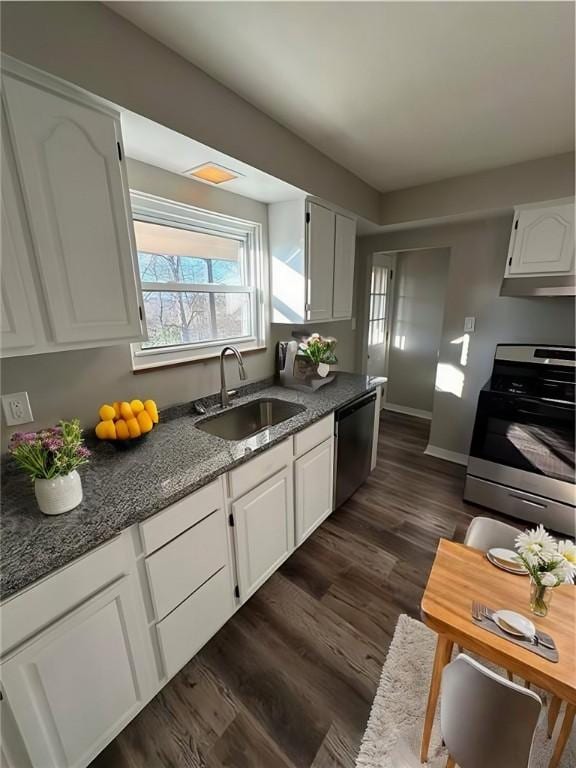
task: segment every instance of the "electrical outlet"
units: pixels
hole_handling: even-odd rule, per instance
[[[7,426],[22,425],[33,421],[33,417],[27,392],[21,392],[2,396],[2,406]]]
[[[474,332],[475,330],[475,317],[465,317],[464,322],[464,332]]]

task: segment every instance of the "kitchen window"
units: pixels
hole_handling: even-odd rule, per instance
[[[245,350],[263,345],[264,314],[261,236],[260,225],[139,193],[131,193],[143,310],[147,329],[147,340],[133,346],[133,361],[136,369],[216,355],[225,344],[231,343]]]

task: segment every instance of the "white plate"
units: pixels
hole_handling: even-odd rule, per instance
[[[516,560],[516,553],[512,550],[501,548],[492,548],[486,553],[488,561],[495,566],[509,572],[521,575],[528,575],[528,572],[524,566]]]
[[[501,630],[507,633],[519,637],[533,638],[536,631],[535,625],[530,620],[518,613],[508,610],[501,610],[493,612],[493,618]]]

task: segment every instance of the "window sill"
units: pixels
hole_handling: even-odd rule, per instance
[[[211,360],[219,359],[220,355],[219,350],[214,352],[201,355],[184,360],[176,360],[140,365],[132,370],[133,375],[138,375],[166,369],[192,365],[198,363],[204,363]],[[255,346],[240,350],[242,356],[257,352],[262,352],[267,350],[267,346]]]

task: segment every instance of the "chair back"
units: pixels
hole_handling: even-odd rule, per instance
[[[475,517],[468,527],[464,541],[465,545],[479,549],[485,552],[492,548],[497,547],[505,548],[515,550],[515,540],[520,531],[515,527],[487,517]]]
[[[534,733],[542,706],[541,700],[534,692],[503,678],[464,654],[460,655],[443,669],[441,699],[441,725],[442,737],[450,755],[461,768],[528,768]]]

